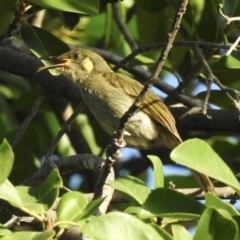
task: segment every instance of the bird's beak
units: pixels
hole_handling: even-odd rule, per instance
[[[57,62],[57,64],[50,65],[48,66],[41,67],[36,71],[38,72],[48,69],[63,68],[67,68],[68,70],[71,60],[69,59],[63,59],[59,57],[55,56],[51,56],[47,57],[38,58],[41,60],[49,60],[55,62]]]

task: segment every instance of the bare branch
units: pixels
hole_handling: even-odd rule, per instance
[[[53,153],[59,141],[65,133],[70,127],[73,122],[79,113],[84,109],[85,105],[85,103],[81,102],[76,108],[72,115],[69,118],[62,126],[55,138],[52,141],[48,150],[46,154],[45,161],[45,163],[49,164],[53,167],[56,167],[52,158]]]
[[[213,82],[215,82],[218,87],[224,92],[225,92],[227,96],[232,102],[235,107],[240,111],[240,105],[239,101],[238,96],[240,93],[239,91],[231,88],[229,88],[223,85],[220,81],[213,73],[208,63],[203,54],[199,49],[199,47],[196,47],[198,55],[200,58],[208,75],[208,79]],[[230,95],[233,94],[234,94],[235,99]]]
[[[222,10],[223,6],[222,4],[219,4],[219,11],[222,16],[227,22],[227,24],[229,24],[233,21],[240,21],[240,17],[228,17],[228,16],[223,14]]]
[[[18,34],[20,30],[21,19],[24,13],[25,9],[26,3],[21,3],[18,8],[15,12],[13,21],[12,22],[9,26],[5,33],[4,32],[1,36],[0,34],[0,42],[4,39]]]
[[[165,47],[167,43],[163,42],[161,42],[159,43],[147,44],[139,45],[139,47],[130,54],[120,61],[116,65],[113,69],[113,71],[117,71],[117,70],[125,65],[135,57],[139,54],[153,49],[157,49]],[[201,41],[197,44],[199,44],[199,47],[209,49],[222,49],[229,50],[231,46],[225,45],[225,44],[206,42]],[[196,45],[196,41],[182,41],[178,42],[174,42],[173,44],[173,47],[194,47],[194,49]],[[234,48],[234,53],[239,54],[240,54],[240,51],[235,49]]]
[[[205,199],[205,197],[206,193],[203,191],[199,192],[198,190],[200,189],[189,188],[191,189],[175,189],[175,190],[184,194],[187,195],[191,196],[196,199],[201,200]],[[222,187],[220,188],[215,188],[215,192],[218,197],[222,199],[228,199],[232,197],[233,196],[235,196],[236,192],[230,187]]]
[[[116,22],[119,29],[132,50],[134,50],[138,48],[138,46],[131,36],[131,35],[122,19],[118,5],[118,3],[112,3],[113,16]]]
[[[237,46],[240,40],[240,35],[237,39],[228,51],[227,50],[226,56],[230,55]]]
[[[174,190],[179,192],[185,195],[188,195],[197,200],[204,200],[206,196],[206,193],[200,189],[198,188],[173,188]],[[235,196],[236,192],[230,187],[218,187],[216,188],[215,188],[217,196],[222,199],[229,199],[234,196]],[[124,203],[128,202],[120,192],[116,191],[115,191],[113,195],[111,203]],[[88,198],[90,201],[93,197],[93,193],[89,193],[91,194],[85,194]]]
[[[235,110],[224,110],[208,109],[208,115],[211,116],[211,119],[202,114],[202,108],[190,108],[181,107],[177,108],[169,108],[174,117],[176,121],[177,127],[179,131],[183,130],[192,131],[203,131],[211,133],[230,133],[228,132],[237,133],[240,131],[239,116],[239,112]]]

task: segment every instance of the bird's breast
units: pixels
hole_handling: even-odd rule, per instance
[[[117,130],[119,124],[119,120],[132,104],[132,100],[125,92],[120,89],[116,88],[104,88],[104,84],[97,89],[95,88],[86,88],[86,86],[81,86],[81,91],[82,97],[88,107],[101,127],[110,135]],[[158,132],[157,127],[155,123],[150,116],[141,111],[139,111],[131,117],[126,125],[125,134],[126,135],[125,139],[128,146],[140,148],[149,148],[149,142],[157,138]]]

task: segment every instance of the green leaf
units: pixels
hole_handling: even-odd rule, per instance
[[[134,205],[130,205],[124,209],[124,212],[130,214],[130,215],[134,215],[139,216],[140,210],[141,212],[141,207],[139,206]]]
[[[17,0],[10,0],[12,1],[5,0],[1,0],[0,3],[0,36],[7,31],[7,30],[9,26],[12,22],[14,18],[15,10],[16,12],[17,8],[19,1]]]
[[[162,163],[160,159],[159,158],[159,157],[151,155],[146,156],[150,159],[153,165],[154,171],[154,187],[155,189],[158,188],[164,187],[164,176]]]
[[[160,226],[156,224],[151,223],[150,226],[151,226],[158,232],[159,236],[160,236],[165,240],[173,240],[173,237]]]
[[[191,18],[192,26],[192,32],[195,33],[196,38],[203,37],[205,41],[209,41],[218,37],[219,32],[219,28],[215,17],[218,13],[218,10],[217,1],[205,1],[193,0],[189,2],[190,13],[192,14]],[[209,31],[205,31],[207,25]]]
[[[25,186],[17,186],[16,189],[21,199],[22,203],[21,209],[24,211],[26,208],[28,211],[29,212],[33,212],[38,214],[43,213],[45,213],[49,208],[49,207],[45,205],[46,204],[42,202],[41,197],[39,194],[38,188],[32,188]]]
[[[202,140],[198,139],[191,139],[184,142],[172,151],[170,156],[172,160],[183,165],[188,167],[188,168],[196,170],[200,173],[206,174],[207,175],[234,188],[238,194],[240,192],[239,183],[230,169],[224,162],[206,142]]]
[[[237,210],[229,203],[224,202],[215,195],[211,193],[207,193],[206,195],[205,204],[208,207],[216,207],[218,209],[222,209],[226,211],[232,216],[239,216],[239,214]]]
[[[232,103],[226,95],[225,92],[218,90],[211,90],[209,101],[209,103],[211,103],[215,105],[224,109],[233,109],[233,107],[234,107]],[[196,96],[196,98],[200,98],[200,99],[204,100],[207,93],[207,91],[201,91],[203,92],[199,92]]]
[[[237,224],[239,230],[240,228],[240,215],[236,216],[233,216],[233,218]],[[240,239],[240,233],[238,230],[238,238],[236,239]]]
[[[199,218],[205,208],[202,204],[198,202],[189,196],[184,195],[172,189],[158,188],[151,192],[151,193],[148,197],[143,205],[140,213],[140,217],[145,219],[146,218],[157,216],[186,220]]]
[[[188,240],[192,240],[192,236],[186,229],[186,228],[180,225],[176,224],[172,224],[171,226],[172,232],[174,239],[175,240],[183,240],[181,239]]]
[[[0,237],[4,236],[5,235],[13,233],[7,228],[7,227],[0,225]]]
[[[58,205],[57,210],[58,222],[63,221],[75,221],[73,222],[79,221],[83,211],[88,204],[89,202],[88,200],[82,193],[78,192],[68,192],[63,195]]]
[[[51,172],[48,176],[44,184],[40,187],[36,188],[32,188],[24,186],[20,186],[16,187],[16,188],[21,199],[23,203],[22,207],[29,210],[30,211],[36,213],[43,213],[50,209],[56,200],[59,194],[59,188],[62,187],[62,181],[60,176],[58,170],[55,169],[51,171]]]
[[[166,240],[160,236],[156,230],[150,225],[144,223],[140,220],[133,216],[123,213],[116,212],[110,213],[99,217],[95,219],[87,224],[83,226],[82,231],[86,234],[92,238],[100,240],[114,239],[115,240],[129,239],[134,240],[147,240],[151,239],[158,240]]]
[[[25,43],[35,55],[39,57],[44,56],[57,56],[70,50],[68,46],[63,42],[53,35],[46,31],[40,28],[30,25],[26,22],[25,21],[21,28],[21,35]]]
[[[201,239],[213,240],[217,239],[218,240],[236,240],[237,235],[238,231],[238,227],[236,223],[231,217],[229,213],[224,210],[218,210],[214,208],[210,207],[204,211],[204,212],[199,222],[193,239],[196,240],[203,240]]]
[[[110,185],[121,193],[125,198],[131,202],[135,203],[140,205],[144,203],[150,193],[150,190],[146,187],[145,183],[140,180],[140,179],[130,176],[123,176],[125,177],[121,177],[112,182],[110,182]]]
[[[17,207],[22,206],[22,202],[16,190],[9,180],[8,179],[4,179],[6,180],[0,185],[0,199],[2,199],[8,202],[12,205]]]
[[[75,26],[76,26],[79,21],[80,15],[78,13],[74,13],[61,11],[60,14],[61,19],[65,27],[70,30],[73,30]]]
[[[112,6],[109,4],[108,3],[107,8],[106,30],[105,35],[105,48],[108,49],[113,49],[119,46],[121,42],[122,40],[123,42],[123,36],[118,27],[115,21],[113,18]],[[124,9],[120,4],[119,7],[121,14],[122,19],[124,19],[123,13]]]
[[[133,59],[138,60],[135,65],[139,65],[139,63],[146,65],[147,64],[154,64],[157,62],[153,59],[148,57],[143,55],[144,54],[140,54],[138,55]]]
[[[82,1],[76,0],[51,0],[52,1],[46,0],[40,0],[42,1],[36,0],[28,0],[27,2],[31,3],[35,5],[41,6],[45,8],[50,8],[68,12],[85,13],[91,15],[97,14],[99,11],[99,1],[97,0],[80,0]]]
[[[14,160],[14,154],[10,145],[5,138],[2,143],[0,145],[0,164],[1,168],[0,173],[0,184],[4,182],[5,179],[7,179],[11,172],[13,166]]]
[[[98,198],[100,199],[96,199],[88,203],[87,206],[86,206],[78,217],[78,219],[82,219],[87,218],[91,215],[94,214],[104,200],[106,198]]]
[[[223,56],[221,60],[222,61],[226,62],[225,63],[225,66],[228,68],[233,69],[237,69],[239,70],[240,63],[239,58],[238,60],[235,56],[229,55],[227,56]]]
[[[31,240],[50,240],[54,238],[51,238],[55,235],[55,231],[49,231],[39,232],[35,232],[25,231],[27,232],[22,231],[21,232],[17,232],[10,234],[6,235],[0,239],[3,240],[24,240],[22,239]]]
[[[239,66],[237,58],[233,63],[233,58],[228,56],[223,56],[225,57],[221,57],[213,66],[211,66],[213,72],[216,76],[221,82],[223,84],[224,84],[230,88],[234,88],[238,90],[240,90],[240,81],[239,83],[240,75],[239,77],[240,70],[238,66]],[[233,66],[231,68],[231,64],[232,62]]]

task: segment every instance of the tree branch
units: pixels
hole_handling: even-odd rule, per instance
[[[126,41],[129,45],[132,50],[134,50],[138,48],[138,46],[132,37],[125,24],[122,19],[118,5],[118,3],[112,3],[113,16],[119,29],[123,35]]]

